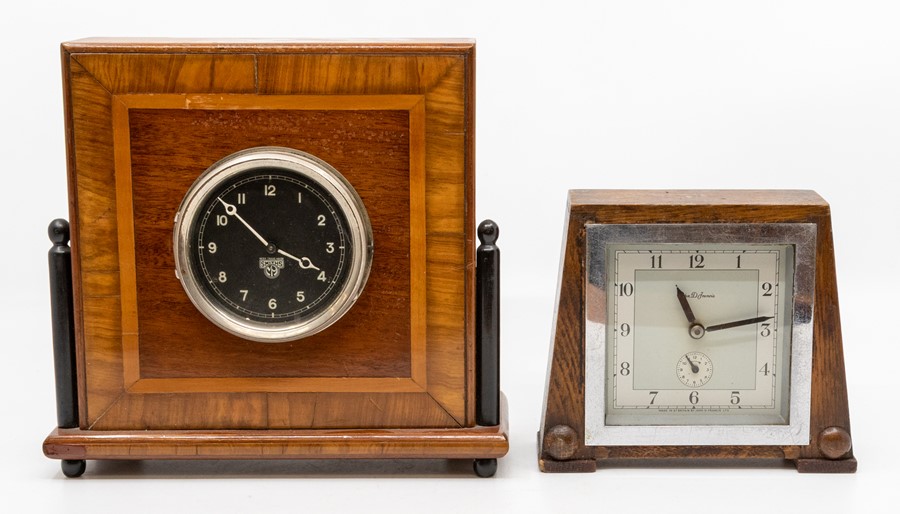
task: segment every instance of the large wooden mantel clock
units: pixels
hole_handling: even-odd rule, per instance
[[[62,220],[51,225],[51,270],[57,278],[55,320],[59,425],[44,442],[45,455],[62,460],[65,474],[77,477],[92,459],[474,458],[477,474],[491,476],[508,448],[505,412],[498,386],[497,227],[486,221],[477,232],[483,244],[476,253],[474,146],[474,43],[470,41],[370,42],[225,42],[92,39],[63,44],[71,232],[71,269],[66,263],[68,228]]]
[[[676,191],[584,190],[570,192],[556,319],[539,444],[539,464],[543,471],[594,471],[598,466],[662,462],[727,463],[793,462],[800,472],[854,472],[857,467],[851,439],[829,204],[813,191]]]

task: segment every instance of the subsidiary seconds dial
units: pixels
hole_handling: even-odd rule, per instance
[[[207,170],[187,193],[176,218],[175,249],[178,273],[187,294],[202,313],[221,328],[247,339],[270,342],[288,341],[314,334],[333,323],[349,310],[361,292],[367,278],[372,256],[371,230],[364,206],[352,186],[333,167],[309,154],[285,148],[262,147],[242,151],[227,157]]]

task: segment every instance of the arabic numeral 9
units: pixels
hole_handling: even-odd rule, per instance
[[[624,323],[620,325],[620,333],[623,337],[627,337],[630,333],[631,332],[631,328],[629,324],[625,323]]]
[[[210,254],[215,254],[217,250],[217,244],[214,242],[210,241],[207,246],[207,248]]]

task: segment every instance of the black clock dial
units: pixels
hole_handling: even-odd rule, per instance
[[[263,322],[290,322],[314,315],[330,304],[330,300],[341,291],[353,249],[348,239],[346,218],[336,207],[335,199],[315,183],[274,168],[260,168],[231,178],[209,196],[200,211],[195,229],[191,237],[193,269],[204,290],[225,308],[240,316]]]
[[[291,341],[312,335],[332,325],[351,309],[361,294],[368,278],[373,256],[372,228],[362,201],[349,181],[329,164],[307,153],[283,147],[256,147],[237,152],[220,160],[200,175],[187,192],[175,217],[174,250],[177,274],[189,299],[205,317],[220,328],[245,339],[263,342]]]

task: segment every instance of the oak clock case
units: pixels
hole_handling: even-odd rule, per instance
[[[387,42],[129,40],[89,39],[63,44],[71,234],[62,220],[51,225],[51,272],[56,300],[53,313],[59,425],[44,442],[44,454],[63,461],[64,474],[77,477],[93,459],[249,459],[411,458],[472,459],[479,476],[491,476],[508,448],[505,407],[499,388],[496,225],[487,221],[476,231],[474,156],[474,42],[465,39]]]
[[[802,472],[853,472],[856,468],[850,436],[828,204],[812,191],[628,191],[589,190],[570,192],[558,307],[539,444],[539,464],[543,471],[589,471],[626,462],[658,463],[665,460],[702,463],[714,460],[739,462],[790,461]]]

